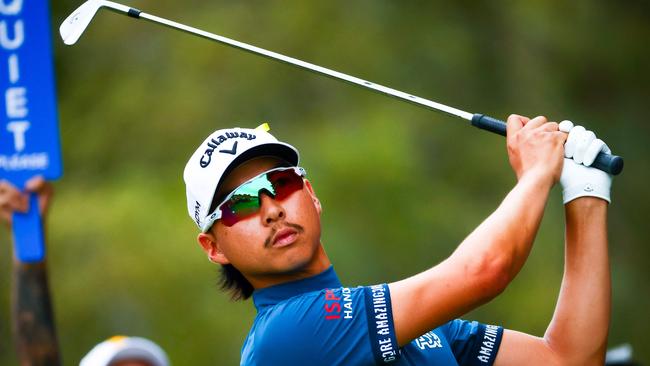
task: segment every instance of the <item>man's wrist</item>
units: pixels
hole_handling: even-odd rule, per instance
[[[546,171],[539,169],[533,169],[526,172],[519,177],[517,185],[523,185],[530,184],[539,187],[540,189],[544,189],[549,192],[556,182],[553,176]]]
[[[606,212],[608,207],[608,202],[605,200],[597,197],[589,196],[584,196],[575,199],[565,204],[565,210],[568,215],[576,214],[582,217],[586,217],[592,213],[597,214],[600,212]]]

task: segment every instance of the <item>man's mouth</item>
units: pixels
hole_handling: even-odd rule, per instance
[[[285,227],[277,232],[273,237],[272,242],[272,247],[281,247],[289,245],[295,242],[298,236],[298,231],[292,228]]]

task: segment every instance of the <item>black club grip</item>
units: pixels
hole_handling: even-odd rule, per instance
[[[613,175],[617,175],[621,173],[624,165],[623,157],[600,152],[591,166]],[[474,114],[471,122],[473,126],[495,133],[506,136],[506,123],[500,120],[480,114]]]

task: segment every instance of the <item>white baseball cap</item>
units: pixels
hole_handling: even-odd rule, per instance
[[[187,205],[189,215],[201,230],[205,233],[209,228],[210,223],[209,216],[214,213],[209,212],[214,196],[224,179],[233,169],[252,158],[264,156],[272,156],[281,158],[294,166],[298,166],[299,154],[296,148],[286,143],[279,141],[268,132],[269,126],[265,123],[254,129],[241,128],[237,127],[215,131],[202,142],[190,158],[184,170],[184,180],[186,185]]]
[[[114,362],[129,360],[140,360],[149,362],[154,366],[169,366],[169,361],[167,356],[163,349],[153,342],[147,339],[138,337],[115,336],[95,346],[80,362],[80,366],[107,366]]]

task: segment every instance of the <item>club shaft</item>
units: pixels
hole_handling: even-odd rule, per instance
[[[297,59],[218,35],[143,12],[138,13],[126,11],[130,16],[142,19],[211,40],[255,54],[302,68],[324,76],[350,83],[383,94],[432,110],[438,111],[470,121],[472,120],[473,114],[423,98],[365,80]],[[120,7],[119,9],[112,9],[123,12],[124,8]]]
[[[112,2],[105,1],[107,8],[119,13],[124,13],[133,18],[141,19],[208,39],[245,51],[298,67],[312,72],[355,85],[425,108],[461,118],[471,122],[473,126],[495,133],[506,136],[506,123],[500,120],[480,114],[474,114],[451,107],[423,98],[336,71],[264,49],[192,27],[150,14],[142,12],[140,10]],[[617,175],[623,170],[623,158],[600,152],[592,166],[611,174]]]

